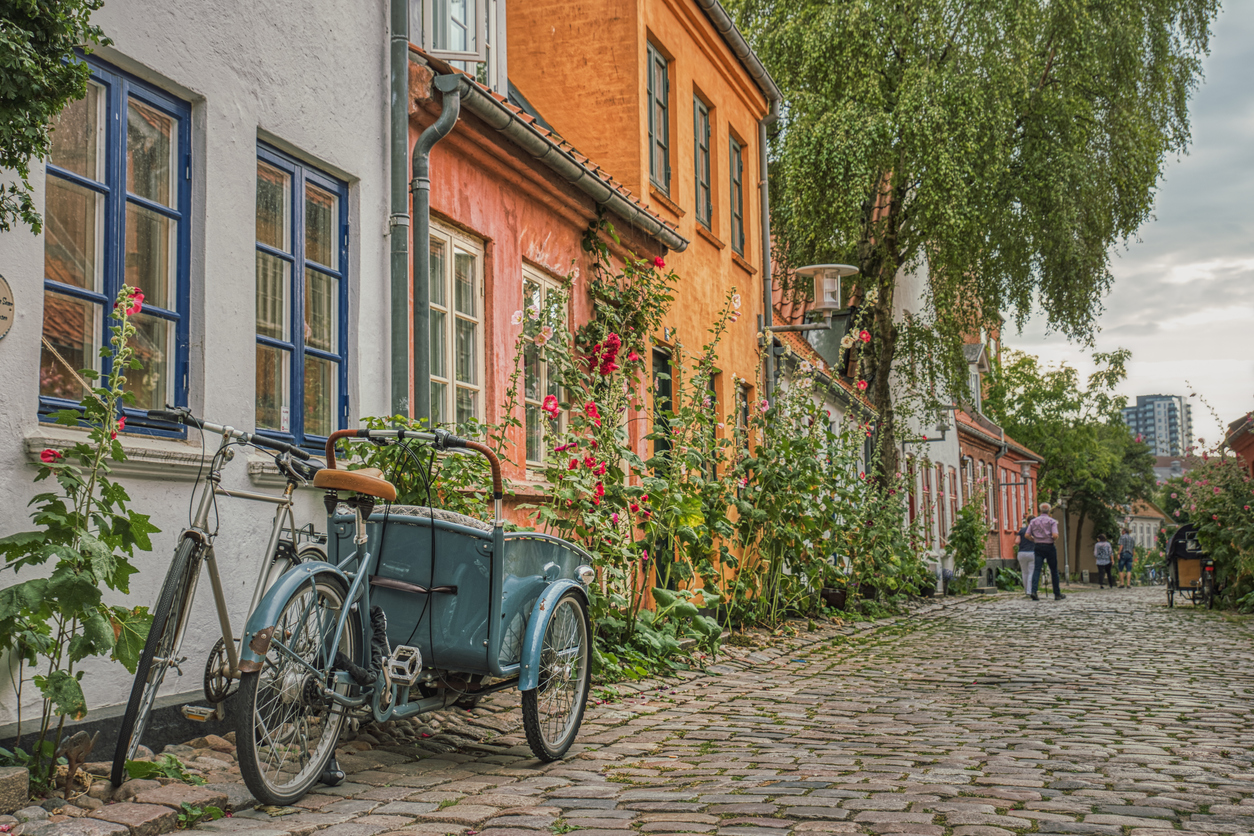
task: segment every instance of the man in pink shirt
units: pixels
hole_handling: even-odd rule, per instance
[[[1049,515],[1052,509],[1050,503],[1040,503],[1039,508],[1040,514],[1031,520],[1027,526],[1026,535],[1034,542],[1035,564],[1030,593],[1032,600],[1038,601],[1038,586],[1043,568],[1047,562],[1050,568],[1055,600],[1063,600],[1066,596],[1061,593],[1057,565],[1057,553],[1055,542],[1059,534],[1058,522]]]

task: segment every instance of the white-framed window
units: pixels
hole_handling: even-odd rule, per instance
[[[565,418],[560,412],[554,420],[543,409],[545,398],[551,396],[561,400],[561,392],[557,381],[551,377],[551,370],[543,347],[531,342],[525,346],[523,354],[523,385],[526,443],[526,462],[528,466],[543,467],[547,463],[550,447],[548,442],[549,434],[555,426],[559,429]],[[522,268],[523,292],[524,328],[537,330],[546,325],[554,329],[565,328],[567,323],[566,296],[558,280],[525,263]]]
[[[461,425],[483,420],[484,343],[483,300],[483,244],[459,232],[433,223],[430,230],[430,384],[431,426]]]
[[[410,0],[410,20],[411,40],[417,42],[432,56],[447,61],[475,64],[487,60],[487,39],[488,5],[497,5],[489,0]]]

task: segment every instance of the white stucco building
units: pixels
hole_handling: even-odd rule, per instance
[[[177,536],[188,521],[189,496],[202,459],[199,433],[144,420],[144,409],[188,405],[195,416],[315,447],[333,428],[388,411],[388,158],[389,80],[387,6],[312,0],[289,9],[282,4],[119,0],[92,15],[114,43],[88,57],[93,73],[88,96],[66,109],[56,130],[50,162],[31,166],[37,207],[46,220],[42,235],[23,227],[0,235],[0,271],[13,289],[16,318],[0,349],[7,375],[0,393],[1,532],[26,531],[38,452],[75,442],[83,433],[48,424],[46,413],[79,400],[81,390],[42,339],[75,367],[97,365],[110,302],[123,282],[140,287],[146,296],[137,347],[145,369],[130,376],[137,402],[122,440],[130,459],[114,476],[161,529],[151,553],[141,554],[128,605],[153,605]],[[217,552],[237,626],[244,616],[273,510],[268,506],[223,499]],[[206,583],[202,583],[185,646],[184,678],[166,685],[162,693],[199,689],[205,654],[219,634]],[[89,658],[83,685],[92,709],[126,700],[131,680],[120,664]],[[224,471],[225,487],[277,491],[278,481],[264,472],[265,457],[242,455]],[[8,683],[0,686],[0,725],[15,718]],[[303,519],[320,521],[321,499],[309,489]]]

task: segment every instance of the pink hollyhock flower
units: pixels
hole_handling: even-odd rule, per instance
[[[859,337],[860,340],[865,343],[869,343],[871,341],[871,337],[870,332],[864,329],[860,332]]]
[[[548,395],[543,399],[542,410],[548,414],[551,419],[556,419],[560,411],[558,400],[555,395]]]
[[[613,524],[617,525],[619,521],[619,517],[617,512],[611,514],[611,520]]]
[[[1174,499],[1177,498],[1177,494],[1176,492],[1172,492],[1170,496]]]
[[[647,550],[643,550],[642,563],[647,563],[649,559],[649,554]]]
[[[860,391],[864,391],[868,388],[868,384],[866,380],[859,380],[856,385],[856,388]]]
[[[1217,487],[1213,487],[1213,493],[1217,495],[1221,493],[1221,488]]]
[[[144,293],[140,290],[136,289],[131,297],[131,304],[126,309],[126,315],[132,316],[141,312],[144,299]]]
[[[653,263],[655,267],[660,268],[666,267],[663,258],[659,256],[654,258]]]
[[[45,464],[52,464],[57,462],[63,457],[61,453],[51,448],[45,448],[40,454],[41,461]]]
[[[646,520],[650,518],[651,518],[652,512],[647,509],[643,511],[643,516]]]
[[[512,314],[511,319],[511,324],[516,326],[522,324],[524,318],[524,314],[522,310],[518,310]]]

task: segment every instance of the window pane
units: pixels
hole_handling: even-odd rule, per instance
[[[256,362],[256,428],[276,430],[286,432],[290,430],[288,395],[289,389],[288,369],[289,353],[281,349],[258,344]]]
[[[540,349],[533,344],[528,343],[524,348],[523,360],[524,366],[524,380],[525,400],[532,401],[541,401],[541,372]]]
[[[430,386],[431,426],[433,427],[438,426],[447,422],[446,414],[446,398],[447,386],[446,384],[433,381]]]
[[[540,462],[544,460],[542,447],[543,441],[543,416],[539,407],[530,404],[525,407],[526,427],[526,461]]]
[[[335,270],[339,269],[337,238],[338,217],[336,196],[312,184],[306,184],[305,218],[305,258]]]
[[[456,424],[462,424],[478,418],[477,405],[477,393],[473,390],[458,387],[456,391]]]
[[[105,143],[104,131],[105,119],[104,112],[107,94],[101,84],[89,80],[85,97],[69,103],[53,121],[54,130],[51,137],[49,160],[54,164],[84,177],[103,182],[105,178],[105,165],[104,161]]]
[[[456,348],[455,369],[456,379],[460,382],[477,384],[477,323],[458,318],[456,322]]]
[[[62,357],[77,371],[87,368],[98,368],[98,307],[93,303],[55,292],[44,292],[43,335]],[[85,393],[69,369],[44,347],[41,351],[40,366],[40,396],[79,401]]]
[[[477,6],[476,0],[433,0],[432,5],[433,22],[432,33],[432,48],[439,50],[460,51],[473,51],[477,48],[475,42],[476,36],[475,25]]]
[[[173,284],[176,268],[175,262],[177,222],[134,203],[127,203],[125,282],[139,288],[145,295],[144,304],[166,309],[173,309]]]
[[[454,254],[455,286],[455,306],[457,311],[471,316],[477,316],[477,294],[475,270],[475,255],[456,250]]]
[[[85,289],[100,291],[103,286],[103,245],[104,197],[97,193],[50,174],[47,179],[47,189],[45,209],[45,278]]]
[[[290,175],[263,162],[259,162],[257,173],[256,220],[256,237],[259,242],[278,249],[290,252],[289,231],[291,226],[289,198],[290,192]]]
[[[131,344],[142,367],[138,369],[130,369],[125,372],[126,389],[134,395],[135,401],[130,406],[141,410],[162,409],[173,400],[172,380],[174,351],[174,323],[158,317],[141,314],[130,318],[137,330]]]
[[[430,303],[446,307],[445,294],[445,242],[433,238],[430,242],[429,295]]]
[[[128,102],[127,125],[127,191],[172,208],[177,204],[177,171],[178,125],[175,119],[139,101],[133,99]]]
[[[447,378],[448,374],[446,366],[446,313],[436,310],[431,310],[429,322],[430,334],[430,375]]]
[[[309,347],[328,352],[336,352],[338,280],[311,268],[306,268],[305,301],[305,343]]]
[[[258,251],[256,255],[256,278],[257,334],[263,336],[288,341],[288,293],[290,266],[288,262],[265,253]]]
[[[304,435],[328,436],[335,430],[335,409],[337,389],[338,363],[305,354],[304,388]]]

